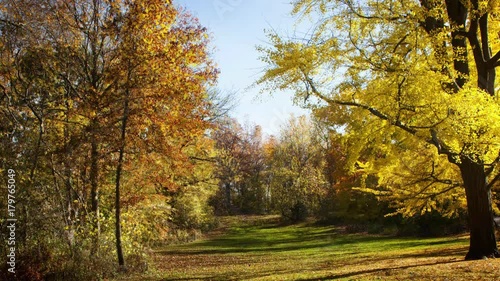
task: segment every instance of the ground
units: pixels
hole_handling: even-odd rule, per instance
[[[195,242],[181,245],[172,245],[157,249],[152,253],[150,271],[145,274],[135,274],[122,276],[116,280],[149,280],[153,281],[166,280],[468,280],[500,280],[500,259],[493,259],[477,261],[463,261],[468,247],[468,236],[460,236],[427,239],[393,237],[365,234],[348,234],[340,228],[332,226],[319,226],[309,223],[285,226],[280,224],[278,218],[273,216],[239,216],[221,218],[221,228],[202,239]]]

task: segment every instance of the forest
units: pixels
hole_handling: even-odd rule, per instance
[[[266,92],[290,90],[296,103],[310,110],[309,116],[289,116],[276,135],[266,135],[258,124],[242,124],[230,114],[236,98],[216,85],[220,71],[213,56],[212,34],[198,19],[169,0],[0,0],[0,205],[2,280],[112,280],[140,273],[154,280],[198,280],[202,277],[171,277],[158,266],[158,249],[166,249],[166,258],[181,265],[180,254],[192,254],[191,243],[203,254],[220,255],[225,266],[232,263],[224,254],[249,253],[241,258],[252,257],[257,248],[278,255],[282,250],[298,251],[292,244],[334,251],[348,237],[373,256],[378,256],[386,244],[391,256],[406,249],[395,244],[426,247],[438,258],[442,243],[463,261],[498,259],[495,217],[500,216],[500,103],[495,69],[500,65],[500,3],[496,0],[295,0],[289,5],[298,24],[315,20],[308,33],[299,38],[267,29],[267,43],[256,47],[267,67],[254,82]],[[339,274],[326,272],[320,276],[291,275],[282,280],[326,280],[357,276],[350,272]],[[229,276],[226,272],[203,277],[207,280],[253,279],[247,272]],[[304,257],[317,256],[317,262],[326,263],[320,250]],[[431,237],[462,237],[457,240],[427,240]],[[272,268],[260,277],[271,277],[281,271]],[[225,239],[206,240],[223,230]],[[248,234],[269,235],[265,243]],[[416,240],[389,240],[407,236]]]

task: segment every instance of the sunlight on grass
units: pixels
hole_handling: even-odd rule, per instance
[[[496,280],[500,279],[500,262],[496,260],[475,261],[467,262],[463,261],[468,245],[467,237],[455,237],[424,239],[418,238],[399,238],[361,234],[346,234],[332,226],[317,226],[305,224],[286,226],[279,226],[277,217],[267,216],[265,217],[242,217],[224,218],[222,223],[228,226],[224,234],[188,244],[170,246],[159,249],[153,255],[156,269],[145,276],[130,277],[120,280]]]

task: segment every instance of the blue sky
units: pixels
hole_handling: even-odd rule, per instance
[[[291,113],[296,115],[307,114],[306,110],[292,104],[292,93],[278,92],[271,94],[259,94],[259,88],[255,87],[249,88],[255,80],[259,78],[265,66],[258,58],[260,54],[255,49],[255,45],[265,45],[266,37],[263,29],[275,29],[285,34],[293,31],[295,19],[288,15],[292,7],[289,0],[173,0],[179,5],[184,7],[200,20],[201,24],[208,28],[213,38],[212,44],[215,49],[214,58],[221,71],[218,86],[223,91],[237,91],[238,104],[231,114],[243,124],[247,122],[262,126],[264,132],[268,134],[278,134],[281,125]]]

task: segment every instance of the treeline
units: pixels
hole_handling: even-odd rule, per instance
[[[365,231],[376,233],[407,235],[440,235],[464,231],[465,227],[464,209],[457,208],[452,216],[434,209],[424,209],[413,206],[407,207],[415,209],[413,215],[403,217],[397,208],[401,202],[384,200],[384,196],[365,191],[372,188],[381,192],[385,189],[380,185],[377,176],[366,172],[363,162],[349,163],[347,137],[342,134],[340,128],[332,127],[321,111],[317,111],[309,118],[304,116],[296,117],[292,116],[283,125],[278,135],[263,139],[260,126],[241,126],[236,120],[228,118],[218,124],[218,130],[213,134],[218,152],[216,173],[219,179],[219,188],[211,203],[218,215],[245,214],[280,214],[284,220],[292,223],[302,221],[309,217],[313,217],[324,223],[342,224],[350,231]]]

